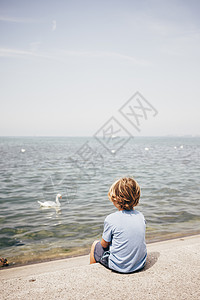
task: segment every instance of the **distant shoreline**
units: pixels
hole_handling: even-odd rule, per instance
[[[64,136],[60,135],[62,136],[55,135],[57,136],[51,135],[29,135],[0,135],[0,138],[88,138],[94,138],[94,137],[90,135],[86,136],[72,135]],[[133,136],[136,138],[200,138],[200,135],[196,134],[180,135],[172,135],[168,134],[170,135],[151,135],[147,136],[137,135]]]

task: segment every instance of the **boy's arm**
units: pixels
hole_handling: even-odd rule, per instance
[[[101,244],[103,248],[107,248],[110,244],[110,242],[106,242],[102,237],[101,242]]]

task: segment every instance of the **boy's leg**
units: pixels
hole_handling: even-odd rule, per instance
[[[97,241],[94,241],[91,247],[90,256],[90,264],[96,263],[96,261],[94,257],[94,250],[96,245],[99,241],[100,240],[95,240]]]

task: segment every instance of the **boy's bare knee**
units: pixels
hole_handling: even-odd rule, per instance
[[[92,245],[91,248],[91,252],[94,253],[94,249],[96,245],[99,241],[100,240],[95,240]]]
[[[92,245],[92,247],[96,247],[94,246],[101,240],[95,240]]]
[[[92,245],[91,247],[90,258],[90,264],[91,264],[96,262],[94,256],[94,250],[96,245],[99,241],[100,240],[95,240]]]

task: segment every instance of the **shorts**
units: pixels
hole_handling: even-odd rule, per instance
[[[94,255],[95,261],[99,263],[108,268],[109,268],[109,256],[110,254],[109,247],[105,249],[106,248],[103,248],[99,240],[95,246],[94,251]]]

